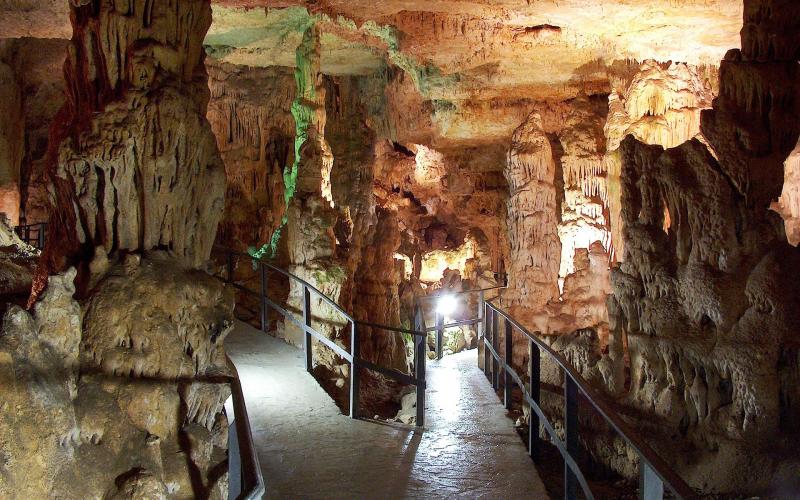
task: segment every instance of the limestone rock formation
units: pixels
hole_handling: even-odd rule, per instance
[[[620,188],[621,162],[619,146],[622,139],[631,134],[643,143],[657,145],[667,148],[675,147],[700,134],[700,113],[711,106],[712,94],[717,75],[712,72],[710,79],[704,79],[699,68],[682,63],[661,64],[650,60],[642,63],[626,88],[612,91],[609,97],[609,111],[604,130],[607,143],[604,161],[607,174],[607,194],[613,250],[613,259],[618,262],[624,254],[624,241],[622,230]]]
[[[202,271],[188,271],[176,266],[167,255],[156,254],[144,259],[136,255],[130,255],[120,264],[110,269],[95,287],[85,306],[84,328],[82,340],[87,363],[94,363],[105,373],[135,377],[162,377],[168,379],[185,379],[204,375],[203,367],[224,371],[226,365],[221,341],[231,325],[229,319],[231,298],[226,296],[223,287]],[[162,296],[154,300],[153,294]]]
[[[6,133],[1,135],[18,143],[19,149],[15,159],[3,164],[8,167],[15,186],[5,192],[1,200],[6,206],[0,210],[6,213],[13,225],[48,222],[49,214],[48,184],[44,177],[50,125],[64,102],[64,79],[61,71],[66,54],[67,40],[52,39],[23,38],[0,41],[0,58],[18,87],[18,95],[5,97],[10,106],[0,119],[0,128],[22,132],[16,139]]]
[[[3,481],[0,486],[3,498],[64,497],[105,497],[117,490],[145,498],[157,491],[165,498],[226,498],[226,418],[220,411],[230,391],[225,378],[228,370],[221,344],[232,323],[232,299],[215,279],[197,270],[188,275],[164,255],[153,255],[143,260],[135,255],[107,271],[89,302],[81,305],[73,298],[75,269],[52,277],[31,314],[15,306],[6,313],[0,344],[4,401],[0,430],[4,453]]]
[[[499,302],[599,387],[691,484],[706,493],[765,495],[775,483],[794,484],[800,374],[797,324],[796,245],[799,239],[798,6],[795,0],[556,0],[479,2],[330,0],[18,0],[0,4],[0,143],[0,208],[14,223],[53,220],[43,261],[0,226],[0,290],[11,304],[23,305],[31,287],[30,313],[10,305],[0,340],[1,383],[13,393],[0,414],[0,476],[18,485],[27,472],[42,488],[13,491],[25,497],[93,495],[107,498],[225,496],[225,363],[221,344],[232,318],[230,291],[201,273],[214,243],[248,252],[297,274],[361,320],[406,327],[418,301],[433,319],[434,294],[508,284]],[[595,421],[582,422],[584,446],[595,461],[630,480],[637,474],[634,452]],[[408,338],[363,326],[357,331],[363,359],[408,373],[411,369]],[[364,369],[361,399],[365,414],[394,414],[399,406],[410,422],[410,390]],[[314,374],[344,407],[349,366],[321,343],[314,342]],[[312,295],[313,327],[349,350],[350,328],[339,314]],[[302,287],[272,274],[269,296],[299,318],[303,303]],[[543,357],[543,406],[559,420],[563,376]],[[233,281],[258,289],[257,267],[246,256],[234,262]],[[302,344],[302,331],[271,313],[266,328],[293,344]],[[239,317],[258,324],[260,302],[242,292],[236,298]],[[447,352],[475,345],[473,328],[447,331]],[[512,363],[523,369],[529,357],[528,344],[516,338]],[[478,306],[473,296],[452,319],[467,318]],[[28,423],[16,430],[16,417],[46,428],[40,437]],[[65,58],[66,87],[58,70]]]
[[[568,333],[577,329],[594,328],[605,338],[607,322],[604,303],[610,290],[608,274],[608,257],[612,244],[608,217],[606,173],[604,166],[603,122],[605,118],[599,101],[582,96],[556,108],[539,107],[515,133],[509,152],[506,173],[510,190],[507,225],[509,233],[509,291],[503,294],[503,301],[524,317],[533,329],[544,334]]]
[[[800,142],[786,160],[784,164],[784,177],[783,190],[779,200],[773,204],[773,208],[781,215],[785,222],[785,229],[788,242],[796,247],[800,242]]]
[[[506,300],[523,303],[532,308],[542,306],[559,295],[558,285],[559,265],[561,254],[561,241],[558,237],[558,215],[559,211],[556,183],[556,167],[550,143],[543,129],[541,116],[533,113],[515,132],[509,154],[506,175],[510,191],[508,211],[509,245],[509,294],[505,295]]]
[[[0,123],[0,212],[15,226],[19,220],[20,190],[19,182],[24,146],[24,126],[22,104],[22,92],[15,69],[3,60],[2,53],[7,51],[7,47],[0,46],[0,100],[6,103],[4,116]]]
[[[690,447],[691,462],[682,454],[669,454],[689,482],[705,491],[744,492],[775,486],[796,487],[797,460],[777,464],[793,448],[788,435],[796,431],[795,387],[785,385],[794,379],[796,355],[794,326],[798,322],[797,283],[790,278],[800,263],[800,255],[787,243],[783,225],[768,205],[780,195],[784,161],[796,144],[799,130],[794,119],[800,100],[797,73],[797,7],[789,1],[745,1],[745,27],[742,31],[742,50],[730,50],[720,68],[720,93],[711,110],[702,112],[701,129],[709,147],[695,139],[671,149],[647,146],[630,137],[622,142],[622,212],[625,253],[622,265],[613,272],[614,294],[627,336],[631,374],[630,405],[658,418],[679,437],[682,448]],[[758,478],[744,478],[735,472],[745,466],[769,472]]]
[[[285,212],[284,197],[283,168],[293,163],[295,123],[290,111],[295,91],[295,82],[291,71],[278,68],[244,68],[208,59],[210,97],[207,116],[215,136],[226,170],[225,214],[220,224],[218,242],[230,248],[246,250],[248,246],[257,247],[271,238],[272,234],[280,225]]]
[[[65,65],[67,101],[54,120],[46,159],[52,190],[52,218],[44,260],[38,267],[30,302],[32,314],[13,305],[5,315],[0,343],[4,405],[0,420],[0,440],[3,444],[0,495],[5,498],[227,498],[227,420],[222,406],[230,394],[229,375],[222,343],[232,324],[233,296],[220,282],[198,269],[206,264],[223,209],[224,171],[211,128],[205,117],[208,94],[202,39],[212,19],[209,1],[126,2],[103,0],[69,3],[73,32]]]
[[[18,305],[24,305],[30,292],[37,264],[38,257],[40,252],[23,242],[5,221],[0,220],[0,296],[3,302],[3,311],[8,303],[14,303]]]
[[[68,100],[51,137],[54,154],[51,180],[54,184],[58,208],[53,215],[58,254],[73,259],[86,256],[97,246],[104,246],[106,253],[166,248],[194,267],[202,264],[208,256],[222,212],[225,176],[215,140],[204,114],[208,97],[202,38],[211,21],[210,5],[201,1],[170,3],[105,2],[73,6],[74,36],[65,67]]]

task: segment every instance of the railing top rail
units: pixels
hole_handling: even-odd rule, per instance
[[[15,226],[15,228],[19,229],[30,228],[37,228],[47,226],[50,224],[47,222],[41,222],[37,223],[23,224]]]
[[[469,319],[456,321],[449,323],[427,327],[427,332],[437,331],[440,329],[446,329],[461,326],[471,325],[479,323],[483,321],[483,318],[473,318]]]
[[[386,325],[364,321],[356,320],[355,323],[360,326],[364,326],[376,329],[386,330],[387,331],[399,333],[404,333],[416,336],[426,336],[427,333],[421,331],[408,329],[400,327],[394,327]]]
[[[340,306],[312,284],[293,274],[285,270],[273,265],[255,258],[247,253],[241,252],[223,247],[215,246],[214,249],[230,255],[237,256],[246,257],[257,263],[279,273],[309,289],[313,293],[337,311],[343,315],[346,320],[352,323],[355,322],[354,318],[349,314]]]
[[[254,258],[249,254],[219,246],[215,246],[214,249],[220,252],[236,256],[247,257],[261,265],[293,280],[306,287],[312,292],[344,316],[346,320],[354,324],[398,333],[404,333],[416,336],[425,336],[426,332],[364,321],[355,319],[340,306],[313,285],[299,277],[285,270],[266,262]]]
[[[505,319],[525,336],[553,358],[575,384],[579,390],[608,423],[616,430],[651,468],[674,493],[684,498],[691,498],[695,496],[694,492],[654,450],[644,441],[636,430],[622,420],[599,393],[591,387],[566,359],[507,313],[494,304],[492,299],[485,304]]]
[[[432,299],[439,298],[444,295],[463,295],[471,293],[484,292],[486,291],[507,289],[507,286],[503,285],[498,285],[496,286],[465,290],[458,291],[445,289],[439,289],[434,293],[430,295],[419,296],[418,299],[421,300],[428,300]]]
[[[231,390],[233,399],[234,415],[234,423],[237,433],[240,455],[242,462],[243,490],[238,498],[249,500],[260,499],[266,491],[263,477],[253,439],[243,394],[237,369],[230,358],[226,355],[229,367],[232,373],[231,380]]]

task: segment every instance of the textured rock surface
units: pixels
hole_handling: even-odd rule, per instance
[[[3,312],[9,303],[24,305],[30,293],[39,255],[39,251],[21,241],[14,231],[4,221],[0,221],[0,300],[2,300],[2,308]]]
[[[515,133],[509,150],[506,171],[510,192],[507,221],[509,240],[509,290],[503,294],[503,301],[533,329],[547,335],[568,333],[578,329],[593,328],[605,340],[607,325],[605,301],[610,289],[608,273],[608,255],[612,246],[607,200],[607,174],[603,157],[605,150],[603,127],[605,119],[602,101],[584,95],[555,107],[538,106]],[[525,353],[525,345],[521,343],[517,358],[521,364]]]
[[[226,468],[227,422],[220,409],[231,390],[223,377],[228,372],[221,343],[231,326],[232,297],[224,297],[223,285],[203,273],[185,274],[172,261],[156,255],[141,262],[134,255],[108,272],[87,304],[81,305],[73,298],[75,269],[50,277],[48,286],[30,314],[14,305],[6,314],[0,342],[0,384],[5,395],[0,427],[4,464],[0,493],[5,498],[64,497],[152,498],[156,491],[165,498],[227,498]]]
[[[613,259],[618,262],[624,254],[624,241],[622,230],[620,189],[621,159],[618,145],[625,136],[632,135],[643,143],[657,145],[667,148],[675,147],[700,134],[700,111],[711,106],[712,88],[717,86],[717,76],[713,66],[705,69],[712,74],[703,79],[700,68],[676,63],[661,64],[650,60],[644,62],[626,88],[616,89],[610,93],[608,118],[604,130],[606,141],[605,169],[607,173],[607,194],[613,250]]]
[[[112,268],[95,287],[85,305],[84,330],[82,340],[87,363],[95,364],[105,373],[135,377],[176,379],[191,378],[204,375],[204,370],[224,370],[225,362],[221,341],[228,328],[226,317],[230,312],[230,297],[226,297],[222,286],[202,271],[187,271],[177,266],[167,255],[157,254],[145,259],[133,255],[126,257],[122,263]]]
[[[785,229],[787,237],[789,243],[795,246],[800,245],[800,141],[784,163],[784,181],[782,194],[778,202],[773,204],[773,208],[781,215],[785,222]]]
[[[14,225],[18,224],[19,218],[20,194],[20,169],[24,152],[24,125],[22,103],[22,91],[15,68],[4,61],[9,57],[2,52],[9,52],[5,43],[0,48],[0,100],[6,103],[2,119],[0,119],[0,212]]]
[[[541,115],[533,114],[515,131],[509,153],[506,174],[510,192],[508,211],[509,245],[509,293],[504,296],[511,303],[523,303],[532,308],[540,307],[559,296],[558,281],[561,253],[561,241],[558,236],[559,202],[562,198],[557,196],[556,179],[556,167],[551,145],[543,127]]]
[[[190,265],[199,266],[209,255],[223,207],[224,169],[205,115],[208,93],[202,39],[211,21],[210,6],[204,1],[163,3],[111,2],[77,6],[73,8],[74,35],[65,66],[68,99],[51,137],[54,155],[50,177],[55,186],[57,209],[53,215],[57,246],[48,252],[52,257],[85,258],[96,246],[104,246],[106,253],[166,248]]]
[[[54,120],[46,159],[53,203],[45,260],[33,282],[32,314],[13,305],[5,315],[0,340],[3,404],[0,420],[2,448],[0,495],[4,498],[227,498],[227,421],[222,405],[231,393],[222,342],[232,323],[233,297],[221,283],[198,269],[207,261],[223,209],[224,171],[213,133],[205,117],[208,95],[202,39],[212,17],[208,1],[126,2],[122,1],[70,2],[73,33],[65,65],[67,101]],[[45,117],[53,103],[32,96],[26,117]],[[36,68],[22,68],[23,81],[37,85]],[[19,42],[15,56],[23,59],[31,44]],[[36,137],[38,124],[34,118],[28,138]],[[31,166],[40,145],[29,149]],[[47,278],[47,272],[66,270]]]
[[[100,302],[157,286],[182,294],[153,274],[163,256],[136,265],[123,254],[165,250],[185,267],[201,267],[213,241],[263,255],[301,275],[362,320],[407,325],[415,296],[509,282],[502,303],[609,394],[693,484],[709,492],[769,493],[770,482],[791,477],[797,420],[798,348],[789,325],[796,321],[796,256],[785,240],[797,244],[797,104],[798,8],[792,0],[548,0],[517,2],[215,0],[213,27],[206,2],[73,1],[74,41],[63,2],[25,0],[0,5],[2,95],[19,96],[0,121],[0,170],[16,180],[28,220],[38,222],[47,193],[40,173],[50,159],[59,248],[49,250],[48,268],[62,270],[74,263],[88,329],[82,333],[97,351],[99,366],[122,374],[188,370],[192,364],[161,366],[189,345],[196,362],[217,357],[194,347],[212,331],[183,318],[191,337],[160,339],[143,356],[122,354],[144,341],[124,325],[154,312],[139,301],[106,320]],[[207,428],[215,418],[220,394],[201,384],[180,388],[155,384],[135,393],[114,392],[112,407],[138,428],[159,436],[180,424],[165,414],[179,400]],[[406,371],[408,345],[401,337],[362,327],[362,357]],[[161,495],[182,469],[175,465],[126,473],[108,495]],[[597,460],[628,477],[636,474],[632,451],[590,421],[588,447]],[[314,345],[316,376],[344,402],[348,367],[322,345]],[[397,404],[402,389],[365,373],[363,402],[370,413]],[[314,298],[314,325],[343,347],[349,346],[349,329],[333,311]],[[301,290],[271,276],[272,299],[300,315]],[[52,75],[68,45],[66,107],[53,119],[61,101]],[[236,262],[235,280],[256,287],[260,281],[246,258]],[[198,426],[187,432],[200,445],[192,460],[209,465],[210,449]],[[472,345],[472,330],[448,332],[448,350]],[[301,343],[299,330],[271,319],[269,327],[291,342]],[[240,294],[238,313],[258,322],[258,303]],[[217,291],[185,297],[210,307],[223,300]],[[556,387],[564,382],[552,364],[544,363],[544,380]],[[560,414],[560,395],[546,394],[547,413]],[[513,361],[521,367],[528,361],[527,345],[517,344]],[[55,119],[49,159],[42,130]],[[139,409],[155,399],[162,401],[152,419]],[[717,472],[754,469],[761,483],[746,476]],[[215,60],[204,61],[201,42]],[[28,275],[13,286],[29,288]],[[173,281],[186,284],[181,270]]]
[[[24,38],[0,41],[0,57],[12,72],[20,92],[16,99],[8,98],[6,102],[18,104],[20,113],[15,113],[12,105],[3,116],[4,123],[13,124],[22,132],[17,174],[18,193],[1,197],[2,202],[10,205],[5,210],[16,225],[18,219],[28,224],[46,222],[49,216],[47,182],[45,178],[45,168],[49,131],[52,121],[64,102],[64,81],[62,72],[68,41],[59,39]]]
[[[731,50],[720,68],[720,94],[710,110],[702,112],[701,128],[709,147],[695,139],[667,151],[627,138],[622,143],[622,214],[625,245],[624,263],[613,274],[614,295],[621,308],[618,315],[627,334],[631,374],[629,404],[660,419],[690,454],[671,454],[675,463],[690,482],[706,491],[743,492],[772,487],[796,488],[797,460],[780,461],[790,455],[796,430],[796,394],[792,384],[796,371],[797,282],[791,278],[800,263],[800,255],[787,243],[783,225],[768,205],[780,194],[784,161],[796,144],[799,130],[794,116],[800,103],[797,73],[797,6],[790,2],[752,1],[745,2],[745,27],[742,32],[742,50]],[[735,472],[743,467],[765,471],[760,478],[744,478]]]
[[[295,124],[290,111],[296,88],[292,71],[280,68],[248,68],[215,62],[212,58],[208,65],[211,96],[207,116],[215,136],[226,170],[225,214],[219,228],[218,242],[244,251],[249,246],[257,247],[271,238],[272,234],[279,226],[285,210],[284,201],[283,168],[292,164]]]

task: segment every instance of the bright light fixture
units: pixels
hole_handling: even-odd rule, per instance
[[[445,317],[451,316],[455,311],[457,307],[457,301],[455,295],[444,295],[438,299],[436,310],[437,313],[442,316]]]

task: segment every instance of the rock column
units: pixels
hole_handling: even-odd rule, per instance
[[[223,207],[225,174],[211,129],[205,117],[208,94],[202,40],[212,20],[209,0],[86,0],[70,2],[73,34],[65,67],[68,98],[51,131],[49,174],[55,203],[43,270],[62,274],[40,277],[31,312],[13,306],[5,316],[0,341],[0,390],[7,404],[0,413],[0,445],[4,462],[0,498],[227,498],[227,421],[222,405],[230,394],[227,365],[222,342],[232,324],[232,294],[217,280],[198,269],[207,262]]]

